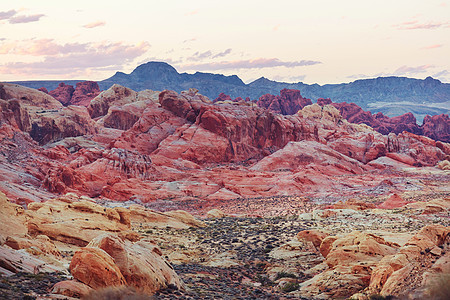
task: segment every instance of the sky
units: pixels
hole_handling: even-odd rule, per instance
[[[197,0],[97,1],[16,0],[0,2],[0,81],[31,80],[65,80],[69,79],[102,80],[114,75],[116,71],[129,73],[140,64],[150,61],[164,61],[175,67],[178,72],[194,73],[198,71],[231,75],[235,74],[248,83],[263,76],[275,81],[315,83],[319,84],[349,82],[360,79],[382,76],[404,76],[418,78],[431,77],[450,83],[450,0],[317,0],[313,1],[293,0],[262,1],[244,0]]]

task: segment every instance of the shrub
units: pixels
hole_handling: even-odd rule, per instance
[[[280,289],[284,292],[287,293],[297,290],[299,288],[299,284],[298,283],[290,282],[286,284]]]

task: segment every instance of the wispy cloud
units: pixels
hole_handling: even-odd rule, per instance
[[[16,10],[11,10],[7,11],[4,11],[0,12],[0,20],[5,20],[9,19],[14,16],[14,15],[18,13],[17,12]]]
[[[232,49],[230,48],[226,49],[225,51],[221,52],[218,53],[212,56],[212,59],[218,58],[226,56],[232,52]]]
[[[102,21],[97,21],[95,22],[94,22],[83,25],[84,28],[88,28],[89,29],[97,27],[104,26],[106,25],[106,22]]]
[[[196,41],[198,39],[196,38],[190,38],[192,39],[187,39],[183,41],[183,43],[187,43]]]
[[[212,56],[212,53],[209,49],[208,51],[202,52],[195,52],[192,56],[187,58],[188,61],[200,61],[208,58]]]
[[[402,66],[396,70],[394,72],[395,75],[399,75],[416,74],[427,72],[430,69],[436,67],[433,65],[422,65],[420,66],[415,67],[407,66]]]
[[[37,56],[62,55],[70,53],[74,53],[86,51],[90,44],[71,43],[61,44],[56,43],[53,39],[26,39],[28,40],[17,41],[17,40],[1,42],[0,47],[0,54],[5,54],[26,55]]]
[[[124,65],[132,61],[148,51],[150,45],[146,42],[131,45],[120,42],[102,42],[79,44],[75,43],[60,45],[51,40],[40,40],[36,41],[29,41],[31,46],[29,49],[12,48],[0,48],[1,53],[7,52],[16,54],[42,56],[42,60],[34,62],[12,62],[4,64],[0,64],[0,71],[4,74],[17,74],[21,75],[28,74],[72,74],[78,72],[83,72],[84,69],[98,69],[102,70],[107,69],[119,69]],[[49,42],[48,46],[45,46],[45,41]],[[55,50],[51,49],[53,45],[57,48]]]
[[[449,27],[450,23],[450,22],[437,22],[419,23],[419,22],[415,20],[413,21],[409,21],[398,24],[393,26],[399,28],[397,29],[406,30],[427,29],[435,29],[443,27]]]
[[[441,44],[434,44],[436,45],[432,45],[424,47],[422,48],[424,49],[434,49],[443,47],[443,45]]]
[[[17,16],[9,18],[9,23],[13,24],[22,23],[27,23],[36,22],[40,20],[40,18],[44,17],[46,15],[42,14],[36,14],[32,15],[25,15]]]
[[[446,77],[444,76],[450,75],[450,71],[446,70],[442,70],[442,71],[436,73],[432,75],[432,77],[437,78],[442,77]]]
[[[437,67],[433,65],[408,66],[404,65],[396,69],[395,71],[391,72],[383,72],[375,74],[370,75],[364,74],[356,74],[348,76],[346,76],[346,78],[353,79],[361,79],[381,77],[392,76],[415,76],[419,74],[427,73],[429,74],[433,71],[431,70]],[[440,75],[445,75],[445,73],[444,73]]]
[[[188,70],[198,70],[205,71],[233,69],[257,69],[275,67],[284,67],[291,68],[303,66],[308,66],[312,65],[321,64],[321,62],[317,61],[308,60],[294,61],[282,61],[278,59],[274,58],[257,58],[259,59],[247,60],[226,61],[218,62],[198,63],[186,64],[179,66],[183,69]]]
[[[187,61],[200,61],[208,59],[214,59],[227,56],[227,55],[231,53],[232,49],[230,48],[221,52],[215,53],[214,52],[210,50],[203,52],[196,52],[191,56],[186,58]]]

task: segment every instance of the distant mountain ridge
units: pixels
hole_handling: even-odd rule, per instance
[[[180,73],[172,66],[164,62],[149,62],[138,66],[129,74],[118,72],[109,78],[98,82],[100,89],[105,90],[114,84],[119,84],[137,91],[148,89],[161,91],[167,89],[179,92],[191,88],[197,88],[202,94],[207,96],[211,99],[215,99],[220,93],[224,93],[234,98],[238,97],[256,99],[265,94],[277,94],[284,88],[300,90],[303,96],[314,100],[321,98],[331,98],[333,102],[353,102],[365,109],[374,112],[382,111],[388,115],[403,114],[405,109],[414,110],[419,103],[421,108],[414,113],[419,120],[423,118],[425,114],[449,113],[450,107],[450,84],[428,77],[424,80],[404,77],[382,77],[358,80],[348,83],[318,85],[320,84],[291,83],[277,82],[262,77],[246,85],[237,75],[227,76],[219,74],[197,72],[194,74]],[[55,88],[60,81],[20,81],[15,83],[34,88],[45,87],[50,90]],[[73,84],[72,81],[64,81],[68,84]]]

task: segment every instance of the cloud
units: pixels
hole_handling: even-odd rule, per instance
[[[192,56],[187,58],[188,61],[198,61],[203,60],[212,56],[212,52],[209,50],[205,52],[195,52]]]
[[[444,70],[441,71],[436,73],[432,75],[433,78],[446,77],[444,76],[450,75],[450,71]]]
[[[423,49],[434,49],[439,48],[444,46],[441,44],[434,44],[436,45],[432,45],[424,47]]]
[[[59,51],[57,52],[50,49],[52,47],[43,47],[43,40],[39,40],[35,45],[32,40],[30,45],[40,46],[29,50],[19,50],[14,48],[13,53],[18,54],[30,55],[32,53],[43,56],[42,61],[30,62],[13,62],[4,64],[0,64],[0,72],[7,74],[18,74],[22,75],[37,74],[61,74],[63,75],[77,73],[83,73],[83,70],[90,70],[95,69],[100,70],[121,68],[125,64],[130,62],[148,51],[150,46],[146,41],[135,45],[130,45],[119,42],[101,42],[81,44],[73,43],[61,45],[57,44],[51,40],[47,40],[51,46],[56,46]]]
[[[197,40],[197,38],[190,38],[192,39],[187,39],[182,42],[183,43],[193,42]]]
[[[409,22],[405,22],[392,26],[396,27],[401,30],[407,30],[426,29],[436,29],[442,27],[449,27],[450,22],[437,22],[431,23],[433,22],[423,23],[418,23],[418,21],[407,21]]]
[[[226,61],[218,62],[200,63],[186,64],[179,66],[186,70],[196,70],[205,71],[233,69],[257,69],[275,67],[284,67],[291,68],[303,66],[308,66],[312,65],[321,64],[321,62],[317,61],[306,60],[296,61],[282,61],[278,59],[274,58],[266,59],[268,58],[257,58],[259,59],[248,60]]]
[[[218,53],[214,53],[210,50],[203,52],[196,52],[191,56],[186,59],[188,61],[201,61],[209,58],[214,59],[218,58],[223,57],[231,53],[232,49],[230,48]]]
[[[414,67],[412,66],[408,66],[404,65],[396,69],[395,71],[391,72],[383,72],[371,75],[361,74],[356,74],[348,76],[346,76],[346,78],[353,79],[362,79],[382,77],[393,76],[414,76],[418,74],[426,73],[430,74],[429,73],[432,69],[436,67],[437,66],[431,65],[423,65]],[[439,76],[446,75],[445,71],[441,71],[445,73],[440,74],[438,72]],[[435,75],[432,76],[435,77]]]
[[[211,57],[214,58],[212,59],[223,57],[231,53],[232,49],[230,48],[226,49],[225,51],[221,52],[218,53]]]
[[[398,75],[413,74],[417,74],[427,72],[428,69],[436,67],[432,65],[422,65],[420,66],[415,67],[407,66],[402,66],[396,70],[395,69],[394,74]]]
[[[0,44],[0,54],[28,55],[35,56],[41,56],[74,53],[86,51],[90,44],[68,43],[62,45],[57,43],[52,39],[26,39],[28,40],[16,41],[7,41]]]
[[[35,22],[40,20],[40,18],[46,16],[43,14],[36,14],[34,15],[25,15],[13,17],[9,18],[9,23],[13,24],[22,23],[28,23]]]
[[[94,22],[83,25],[84,28],[88,28],[89,29],[97,27],[104,26],[106,25],[106,22],[102,21],[97,21],[95,22]]]
[[[4,11],[0,12],[0,20],[5,20],[9,19],[14,16],[17,12],[16,10],[10,10],[8,11]]]

